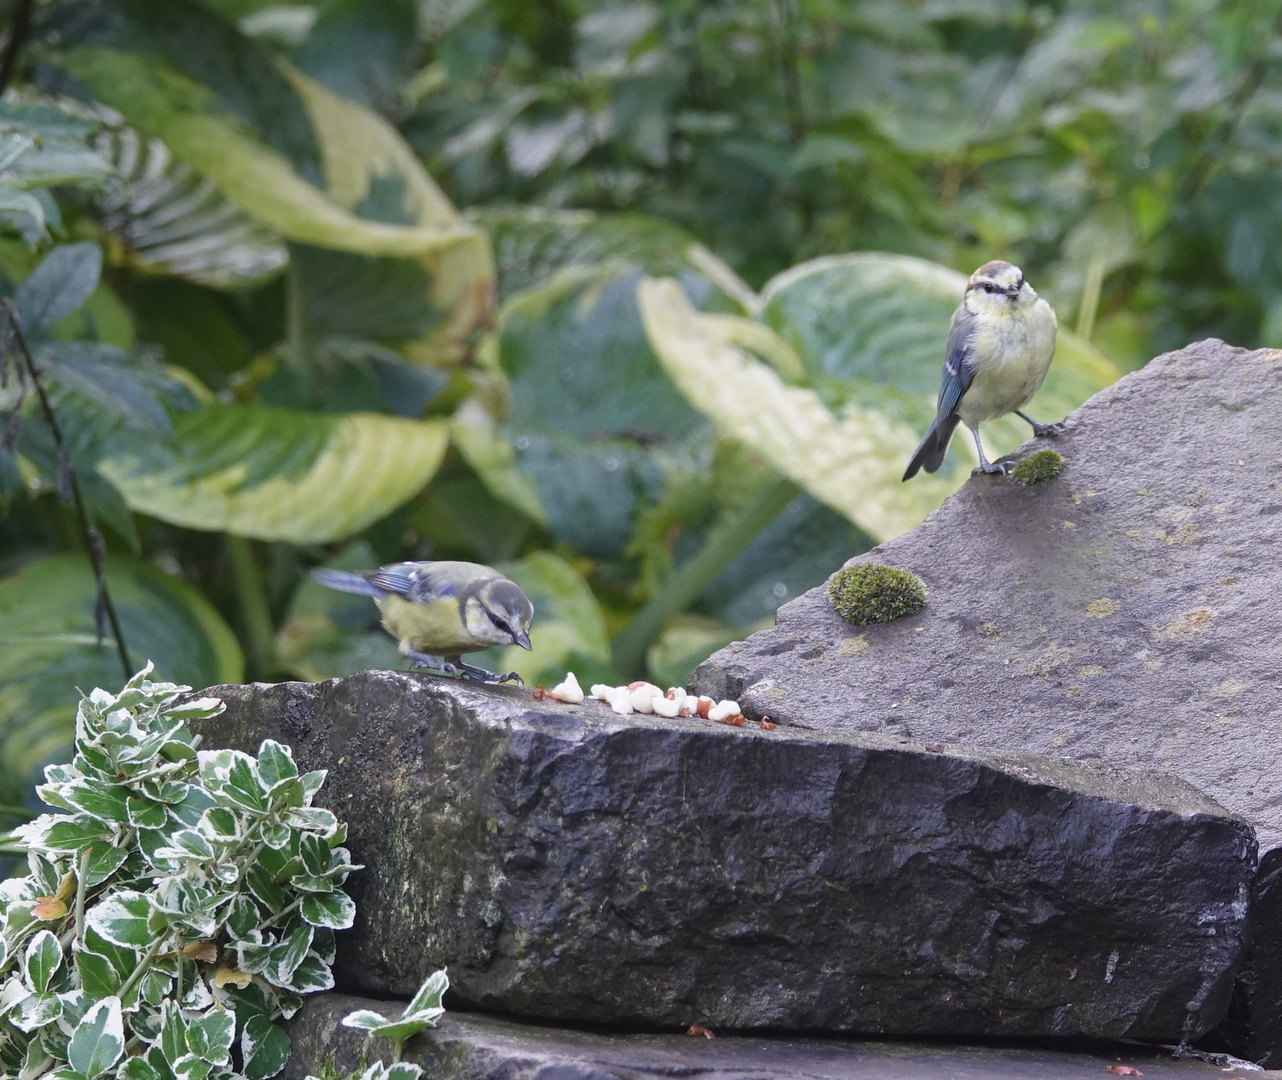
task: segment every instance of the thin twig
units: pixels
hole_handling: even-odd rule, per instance
[[[61,428],[58,424],[50,401],[19,325],[18,315],[9,299],[0,300],[0,309],[7,318],[8,325],[18,346],[26,371],[37,394],[45,420],[48,425],[58,451],[60,480],[64,470],[81,529],[82,539],[94,571],[99,601],[111,625],[126,682],[132,675],[128,652],[119,619],[108,589],[105,574],[105,544],[101,534],[91,522]]]
[[[9,37],[0,66],[0,96],[7,89],[15,72],[19,53],[29,31],[35,0],[15,0]]]

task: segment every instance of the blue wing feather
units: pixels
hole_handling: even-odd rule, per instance
[[[946,357],[941,379],[936,415],[916,449],[903,476],[904,481],[909,479],[922,468],[931,473],[936,472],[942,463],[958,421],[957,407],[974,378],[970,347],[974,329],[974,318],[962,305],[954,312],[946,344]]]
[[[954,314],[946,344],[946,358],[938,398],[936,422],[950,417],[954,414],[961,399],[973,381],[974,370],[970,361],[970,345],[974,330],[974,318],[962,306]]]

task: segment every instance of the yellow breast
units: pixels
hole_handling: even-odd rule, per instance
[[[427,604],[410,602],[398,595],[388,594],[378,599],[382,625],[399,643],[402,651],[409,649],[431,655],[454,655],[479,648],[466,635],[461,621],[457,599],[451,597],[441,598]]]
[[[976,368],[974,378],[958,407],[958,414],[969,428],[1021,408],[1030,400],[1045,378],[1053,356],[1057,323],[1053,311],[1044,300],[1037,299],[1026,312],[994,315],[978,321],[970,343]]]

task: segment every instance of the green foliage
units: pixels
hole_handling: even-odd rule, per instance
[[[78,705],[74,759],[69,765],[50,765],[38,795],[55,810],[14,831],[26,850],[30,874],[0,884],[0,977],[6,977],[0,1014],[0,1060],[7,1075],[161,1080],[166,1077],[267,1079],[283,1069],[290,1048],[287,1036],[272,1022],[297,1010],[301,995],[332,987],[333,931],[351,926],[355,907],[340,887],[355,867],[342,844],[346,830],[329,811],[311,806],[325,773],[299,774],[287,747],[266,739],[255,757],[235,751],[199,751],[185,720],[214,716],[223,708],[218,699],[185,697],[189,687],[150,681],[150,663],[116,696],[97,688]]]
[[[1011,474],[1012,479],[1025,486],[1042,483],[1057,475],[1063,470],[1064,458],[1054,450],[1044,449],[1034,452],[1021,459],[1016,465]]]
[[[947,322],[967,272],[993,256],[1015,260],[1061,316],[1059,348],[1034,414],[1055,420],[1153,353],[1211,332],[1243,345],[1282,344],[1282,265],[1263,238],[1282,230],[1282,130],[1275,121],[1277,5],[1071,1],[1057,6],[669,0],[559,4],[329,0],[284,5],[258,0],[55,0],[41,6],[0,119],[0,294],[13,302],[65,441],[54,440],[30,381],[0,381],[0,586],[65,568],[77,614],[50,630],[16,631],[22,666],[0,669],[0,772],[12,793],[70,730],[74,685],[108,680],[82,530],[64,502],[72,472],[107,552],[132,656],[153,655],[169,679],[322,677],[401,663],[367,600],[319,590],[303,574],[316,562],[363,569],[404,558],[464,558],[501,566],[536,596],[535,653],[480,659],[546,683],[574,667],[584,680],[681,682],[710,650],[750,632],[853,555],[916,524],[969,474],[971,446],[959,440],[940,473],[901,484],[902,466],[933,412]],[[1013,420],[985,426],[995,452],[1012,450],[1028,434]],[[0,363],[13,376],[16,341],[1,338]],[[135,604],[128,581],[147,582],[155,604]]]
[[[445,969],[430,975],[398,1017],[389,1020],[373,1010],[357,1010],[346,1015],[341,1021],[341,1025],[365,1031],[370,1037],[383,1037],[393,1041],[394,1049],[392,1063],[385,1067],[380,1059],[360,1073],[360,1080],[419,1080],[424,1070],[416,1064],[401,1062],[404,1044],[412,1036],[435,1026],[437,1021],[445,1012],[441,1002],[449,983]],[[317,1080],[311,1076],[306,1080]]]
[[[828,596],[835,610],[851,624],[860,625],[889,622],[918,613],[926,605],[926,590],[921,578],[909,571],[875,564],[857,564],[837,570],[828,583]]]

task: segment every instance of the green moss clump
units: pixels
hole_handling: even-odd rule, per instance
[[[1044,449],[1033,452],[1018,462],[1011,474],[1013,480],[1026,486],[1041,483],[1059,474],[1063,468],[1064,458],[1054,450]]]
[[[873,564],[859,564],[838,570],[828,581],[828,595],[836,611],[850,623],[857,625],[888,622],[919,612],[926,604],[926,592],[923,580],[909,571]]]

